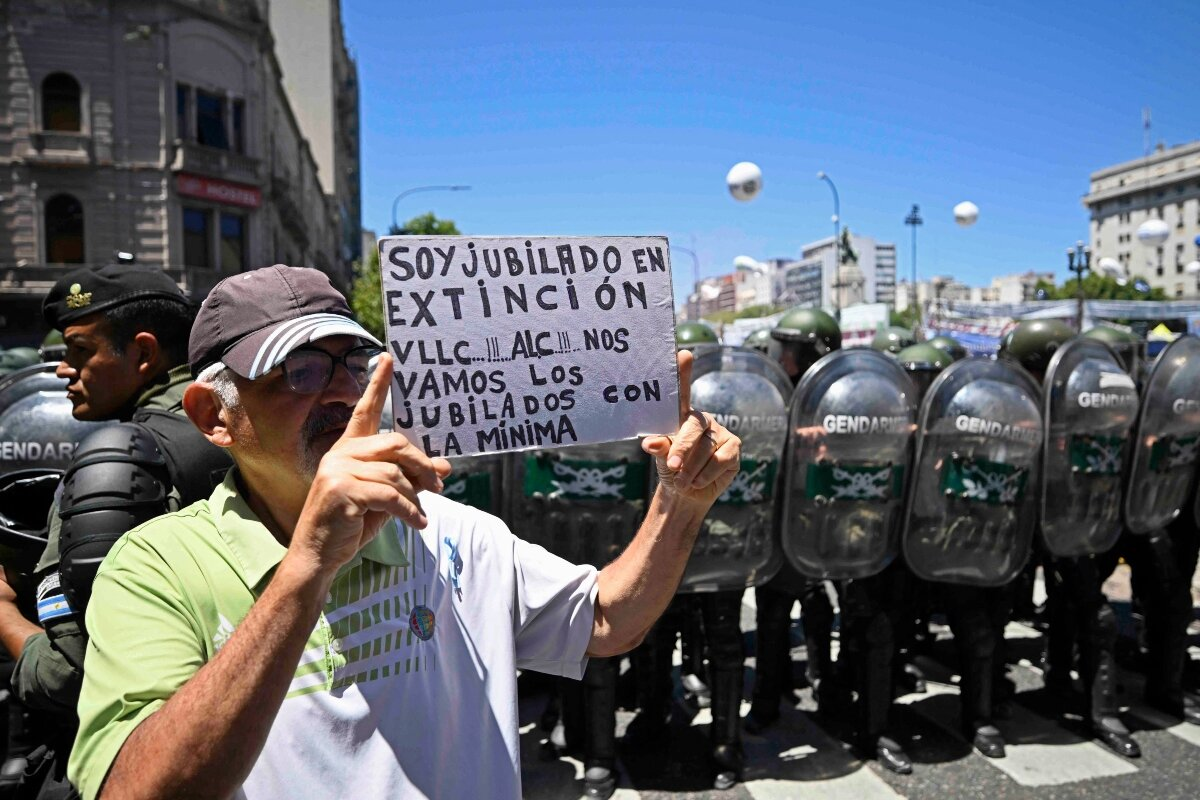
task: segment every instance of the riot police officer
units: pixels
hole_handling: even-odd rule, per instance
[[[635,655],[635,668],[638,673],[640,714],[630,725],[625,735],[630,744],[647,744],[659,738],[666,726],[672,693],[671,656],[677,636],[684,639],[685,667],[690,668],[693,691],[700,687],[695,674],[706,672],[712,718],[710,734],[714,789],[728,789],[741,780],[743,761],[740,730],[740,712],[744,667],[744,655],[739,621],[743,586],[735,589],[714,586],[698,592],[688,591],[686,573],[681,589]],[[699,322],[683,322],[676,326],[676,347],[697,352],[720,344],[711,328]],[[705,531],[692,556],[694,562],[703,559]]]
[[[83,618],[96,568],[116,539],[142,521],[207,496],[231,463],[223,451],[208,443],[182,413],[181,399],[190,377],[186,364],[188,336],[195,311],[175,283],[160,269],[130,265],[115,265],[70,271],[55,284],[42,305],[45,322],[63,333],[66,352],[56,374],[65,381],[75,420],[120,422],[99,428],[78,444],[48,521],[47,545],[35,570],[39,625],[20,616],[16,597],[7,584],[0,586],[0,641],[18,660],[13,677],[14,692],[29,706],[56,715],[63,733],[59,756],[63,765],[72,734],[86,642]]]
[[[1091,345],[1092,340],[1069,343],[1074,331],[1058,320],[1021,322],[1015,329],[1007,350],[1042,386],[1048,446],[1042,476],[1044,497],[1039,548],[1045,576],[1048,624],[1044,682],[1049,696],[1057,700],[1073,695],[1072,675],[1077,647],[1079,670],[1093,736],[1126,758],[1140,757],[1140,748],[1120,719],[1116,693],[1115,644],[1118,630],[1115,614],[1101,588],[1111,569],[1105,557],[1120,533],[1120,458],[1099,459],[1070,466],[1057,460],[1063,451],[1126,447],[1136,411],[1137,391],[1107,348]],[[1080,404],[1077,400],[1085,388],[1093,396],[1103,393],[1105,404]],[[1054,507],[1071,511],[1060,516]]]
[[[1183,690],[1183,671],[1187,656],[1187,628],[1192,619],[1191,581],[1200,545],[1194,514],[1189,513],[1196,470],[1195,438],[1200,436],[1200,413],[1191,401],[1200,394],[1200,341],[1187,335],[1171,343],[1138,377],[1142,399],[1124,503],[1126,530],[1105,565],[1110,571],[1119,553],[1132,567],[1132,589],[1143,610],[1146,642],[1145,697],[1147,704],[1167,714],[1193,724],[1200,724],[1200,705]]]
[[[797,599],[801,601],[807,656],[806,676],[820,705],[823,701],[827,712],[835,701],[831,645],[834,610],[829,594],[833,590],[829,583],[807,579],[785,563],[773,579],[756,589],[756,668],[751,708],[744,725],[749,733],[758,733],[778,721],[780,699],[794,701],[790,649],[791,608]],[[770,334],[779,347],[778,361],[795,386],[806,371],[823,356],[841,347],[841,331],[836,321],[820,309],[796,308],[784,314]]]
[[[995,722],[994,695],[1002,683],[1004,666],[1001,649],[1011,606],[1011,583],[1028,561],[1036,520],[1036,495],[1026,487],[1036,478],[1042,438],[1039,386],[1020,367],[1007,360],[963,359],[949,365],[927,391],[921,407],[916,460],[910,485],[903,548],[907,564],[917,577],[934,583],[948,618],[961,664],[961,722],[964,735],[985,757],[1004,757],[1006,744]]]

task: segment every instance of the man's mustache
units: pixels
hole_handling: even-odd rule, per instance
[[[333,430],[344,429],[352,417],[353,409],[346,405],[339,404],[327,406],[317,406],[306,420],[303,427],[303,437],[306,442],[312,442],[316,437]]]

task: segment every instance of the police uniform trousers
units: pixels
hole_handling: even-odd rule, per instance
[[[945,609],[960,660],[961,688],[960,696],[963,732],[970,739],[979,728],[993,724],[993,702],[996,692],[1004,681],[1005,667],[1003,655],[1004,630],[1011,612],[1012,583],[999,587],[981,587],[952,584],[944,584],[939,587],[942,604]]]
[[[1145,675],[1146,699],[1156,706],[1181,707],[1184,701],[1183,674],[1187,651],[1187,629],[1193,617],[1191,589],[1191,580],[1196,568],[1200,540],[1189,504],[1167,529],[1142,535],[1124,532],[1108,563],[1114,566],[1118,552],[1132,567],[1132,588],[1143,609],[1147,654]]]
[[[705,652],[707,656],[707,676],[711,694],[712,729],[711,740],[719,762],[725,762],[725,754],[732,751],[740,754],[740,707],[744,674],[744,653],[740,626],[741,590],[676,596],[635,654],[634,666],[638,674],[638,706],[652,720],[665,722],[669,715],[674,686],[672,678],[672,655],[677,635],[696,635],[689,630],[694,608],[699,608]],[[739,764],[721,763],[732,768],[741,768]]]
[[[616,766],[616,739],[615,734],[617,691],[620,657],[589,659],[582,681],[559,680],[562,719],[568,751],[582,754],[585,768],[602,767],[611,770]]]
[[[834,613],[824,582],[804,578],[786,563],[771,581],[756,588],[756,668],[751,713],[758,722],[770,723],[779,716],[780,698],[790,698],[794,689],[790,651],[791,608],[796,600],[800,600],[807,653],[807,679],[817,692],[823,681],[833,676],[831,641]]]
[[[1098,726],[1105,717],[1117,717],[1115,647],[1118,630],[1116,616],[1101,589],[1104,581],[1112,570],[1111,561],[1105,556],[1055,557],[1045,553],[1043,560],[1046,582],[1048,623],[1045,678],[1047,689],[1058,697],[1071,691],[1070,674],[1078,647],[1079,673],[1083,683],[1091,721]]]
[[[872,743],[886,732],[893,693],[897,647],[907,610],[906,598],[907,570],[897,559],[879,574],[865,578],[845,581],[841,585],[841,647],[838,660],[838,673],[857,696],[855,715],[856,735],[865,743]]]

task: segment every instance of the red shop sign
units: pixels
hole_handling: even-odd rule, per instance
[[[176,190],[180,195],[197,198],[229,205],[251,208],[260,208],[262,197],[261,190],[256,187],[179,172],[176,177]]]

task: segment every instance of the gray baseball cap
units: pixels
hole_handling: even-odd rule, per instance
[[[309,342],[334,335],[350,335],[381,347],[382,343],[351,318],[351,311],[343,295],[334,288],[326,275],[315,269],[274,265],[231,276],[220,281],[207,296],[199,310],[189,338],[189,363],[193,376],[219,360],[240,376],[253,380],[261,377],[283,361],[288,353]]]

